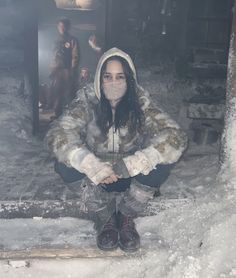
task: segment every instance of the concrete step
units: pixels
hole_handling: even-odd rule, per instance
[[[47,258],[96,258],[119,257],[133,257],[142,256],[149,251],[158,250],[168,247],[166,243],[158,236],[158,234],[148,227],[143,227],[142,222],[142,218],[136,219],[136,224],[141,236],[141,247],[139,251],[134,253],[125,253],[119,249],[109,252],[102,251],[96,247],[96,232],[91,221],[72,218],[48,219],[35,218],[33,219],[0,220],[0,259],[11,259],[18,260],[22,259]]]

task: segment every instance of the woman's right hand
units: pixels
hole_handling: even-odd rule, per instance
[[[81,149],[75,149],[71,154],[70,158],[69,158],[71,166],[76,169],[80,172],[86,174],[87,177],[96,185],[103,183],[108,184],[110,184],[117,181],[119,177],[119,175],[115,173],[115,172],[112,167],[112,165],[108,162],[104,162],[102,161],[92,153],[89,153],[88,151]]]

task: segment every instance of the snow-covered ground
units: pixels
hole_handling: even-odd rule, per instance
[[[104,277],[151,278],[155,277],[176,278],[213,278],[236,277],[236,199],[235,186],[221,181],[218,175],[219,167],[218,145],[208,146],[203,148],[190,142],[190,148],[173,170],[169,178],[161,189],[162,197],[150,204],[149,209],[153,215],[136,219],[137,228],[141,235],[142,241],[142,247],[139,253],[120,256],[103,255],[98,258],[50,259],[31,259],[25,261],[4,260],[0,261],[0,277],[7,278],[24,278],[28,277],[39,278],[81,278]],[[7,250],[20,250],[34,246],[46,246],[49,242],[52,247],[63,245],[78,247],[84,245],[95,246],[93,226],[89,221],[69,218],[53,219],[32,219],[0,220],[0,245]],[[7,173],[8,178],[19,175],[19,184],[23,182],[29,183],[29,175],[24,176],[20,172],[27,173],[27,168],[34,172],[45,157],[41,142],[35,141],[28,137],[27,128],[15,128],[8,130],[14,138],[18,143],[11,152],[11,144],[0,147],[1,152],[7,161],[11,171],[11,176],[1,161],[0,170]],[[143,87],[148,88],[156,101],[162,103],[165,110],[178,120],[183,98],[189,98],[194,92],[194,86],[179,81],[170,75],[160,77],[148,70],[142,70],[140,77]],[[56,178],[53,173],[53,167],[40,167],[40,175],[35,176],[34,183],[53,182]],[[11,158],[17,150],[19,159],[12,162]],[[182,114],[180,123],[184,128],[186,123]],[[227,171],[224,171],[224,179],[227,180]],[[23,127],[23,121],[16,126]],[[159,201],[164,206],[160,209]],[[87,233],[89,237],[89,241],[85,238]],[[28,152],[24,151],[28,145]],[[35,152],[39,156],[32,156]],[[16,110],[8,115],[13,115]],[[0,138],[4,142],[2,134]],[[22,111],[26,110],[22,106]]]
[[[143,247],[139,253],[116,258],[107,256],[102,258],[62,259],[40,259],[22,261],[4,260],[0,262],[0,273],[1,277],[17,278],[30,277],[34,278],[49,277],[65,278],[102,277],[175,277],[180,278],[187,277],[191,278],[204,277],[236,277],[236,260],[235,255],[236,249],[235,238],[236,226],[235,203],[235,196],[229,192],[223,192],[220,186],[215,185],[214,193],[208,193],[205,197],[197,198],[196,202],[180,205],[160,212],[156,215],[137,219],[136,223],[143,240]],[[70,219],[52,220],[39,220],[40,224],[34,224],[32,220],[24,220],[1,220],[0,226],[5,238],[14,237],[9,242],[11,247],[18,247],[24,245],[23,238],[28,236],[29,247],[39,241],[55,236],[54,243],[71,243],[76,248],[80,243],[75,240],[83,240],[86,232],[92,232],[92,224],[86,221]],[[4,230],[9,231],[7,226],[13,226],[16,230],[12,235],[6,234]],[[26,226],[29,232],[24,235],[21,234],[22,226]],[[91,233],[89,238],[92,243]]]

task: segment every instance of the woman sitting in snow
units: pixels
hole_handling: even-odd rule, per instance
[[[97,232],[97,246],[103,250],[112,250],[118,247],[125,251],[136,251],[140,245],[140,238],[135,226],[133,219],[143,212],[149,200],[153,198],[154,193],[168,176],[171,165],[179,159],[187,144],[186,136],[175,122],[153,104],[148,94],[137,83],[135,68],[130,56],[117,48],[113,48],[103,54],[99,61],[95,77],[94,86],[90,84],[79,92],[77,97],[62,117],[55,121],[46,138],[49,147],[56,159],[55,169],[67,183],[82,180],[78,184],[81,195],[82,208],[94,219]]]

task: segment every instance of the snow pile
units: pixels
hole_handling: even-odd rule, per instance
[[[32,136],[32,106],[29,101],[29,97],[27,89],[27,82],[25,85],[23,75],[15,72],[11,74],[6,72],[0,77],[0,152],[1,156],[0,165],[0,181],[1,185],[0,190],[1,199],[12,199],[10,200],[20,199],[28,194],[27,192],[30,187],[33,192],[32,185],[34,183],[36,187],[42,184],[46,186],[53,183],[56,175],[53,171],[52,162],[50,165],[48,159],[48,154],[43,147],[43,143]],[[41,171],[44,171],[45,176],[41,175]],[[33,198],[32,193],[29,197]]]
[[[235,35],[234,31],[231,35],[230,49],[229,53],[228,66],[227,91],[228,95],[228,103],[226,108],[225,117],[225,128],[223,136],[224,148],[224,164],[222,168],[221,175],[221,180],[227,183],[227,186],[236,189],[236,176],[235,178],[236,162],[235,158],[236,152],[235,142],[236,128],[236,108],[235,87],[235,58],[236,56],[234,44],[235,39]]]
[[[236,154],[235,140],[236,136],[236,97],[231,100],[230,106],[231,104],[231,109],[228,116],[224,133],[223,141],[225,145],[224,154],[224,164],[222,168],[221,177],[223,181],[227,182],[227,185],[236,189],[236,177],[235,173],[236,167],[236,158],[235,160]]]
[[[0,101],[0,126],[1,130],[0,137],[1,142],[0,146],[1,153],[8,155],[14,153],[13,149],[14,150],[18,149],[21,144],[29,143],[31,136],[31,125],[32,127],[30,109],[25,101],[23,80],[19,78],[3,77],[5,78],[1,78],[0,87],[1,96]]]

